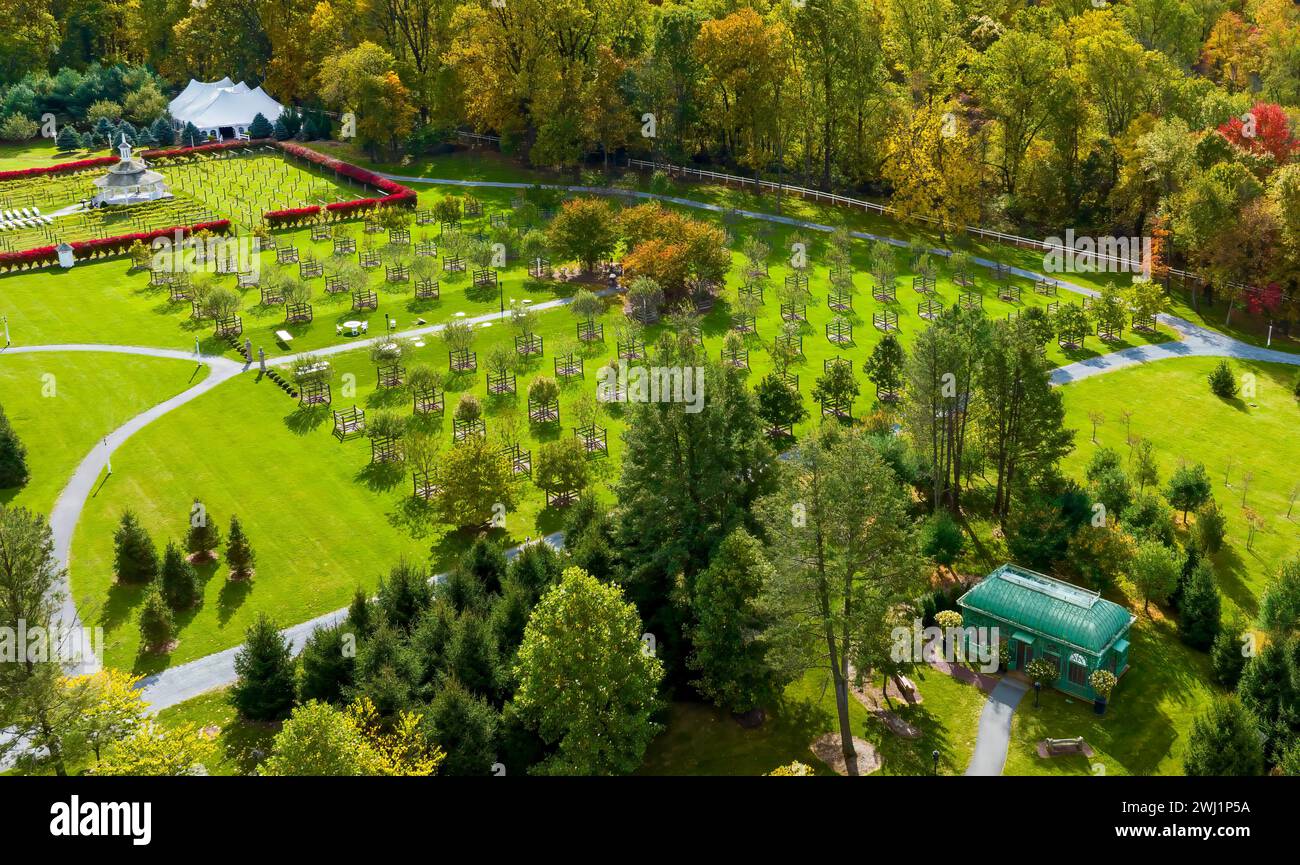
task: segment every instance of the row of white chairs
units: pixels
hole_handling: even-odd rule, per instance
[[[53,224],[53,219],[40,213],[39,208],[34,206],[30,208],[23,208],[16,210],[6,210],[0,213],[0,230],[17,230]]]

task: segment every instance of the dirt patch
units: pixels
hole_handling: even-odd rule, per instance
[[[823,762],[840,775],[847,775],[847,765],[842,751],[839,733],[828,733],[815,740],[810,746],[810,750]],[[861,777],[879,770],[882,764],[882,759],[874,746],[870,743],[856,736],[852,739],[856,755],[857,772]]]
[[[221,727],[217,725],[209,725],[204,727],[200,731],[200,735],[207,740],[215,740],[221,731]]]

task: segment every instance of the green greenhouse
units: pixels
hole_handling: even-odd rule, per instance
[[[1129,630],[1136,618],[1125,608],[1101,598],[1097,592],[1006,563],[967,591],[958,601],[971,652],[995,637],[1009,648],[1009,669],[1022,671],[1035,658],[1045,658],[1056,666],[1058,674],[1053,687],[1081,698],[1093,699],[1097,696],[1088,682],[1091,673],[1104,668],[1121,677],[1129,667]]]

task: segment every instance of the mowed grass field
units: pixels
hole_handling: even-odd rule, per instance
[[[7,354],[0,352],[0,403],[26,449],[31,478],[24,488],[0,490],[0,502],[47,514],[75,468],[103,436],[146,409],[202,381],[208,375],[208,367],[182,361],[110,353],[86,352]]]
[[[1132,412],[1131,432],[1153,442],[1163,485],[1182,461],[1204,464],[1213,484],[1213,495],[1229,521],[1225,547],[1213,558],[1220,589],[1233,606],[1253,618],[1265,585],[1280,564],[1300,550],[1300,506],[1287,518],[1289,498],[1300,481],[1300,406],[1292,392],[1300,367],[1233,360],[1229,362],[1238,376],[1253,375],[1255,394],[1226,400],[1212,394],[1206,378],[1220,358],[1178,358],[1146,364],[1073,383],[1064,388],[1068,425],[1077,429],[1076,448],[1064,463],[1068,472],[1082,479],[1085,465],[1099,446],[1109,446],[1128,459],[1127,430],[1120,413],[1124,408]],[[1243,502],[1263,519],[1265,528],[1256,534],[1251,549],[1247,549],[1247,524]],[[1090,412],[1101,412],[1107,420],[1097,431],[1097,443],[1091,442]],[[1252,476],[1247,489],[1244,478],[1248,471]]]
[[[335,440],[328,410],[301,411],[297,402],[253,369],[153,423],[120,449],[114,460],[114,474],[88,505],[75,535],[70,575],[77,598],[92,598],[96,610],[88,618],[106,627],[106,659],[117,666],[142,672],[189,660],[239,643],[258,612],[267,612],[284,627],[346,605],[357,585],[370,589],[401,557],[445,569],[474,537],[435,522],[426,507],[412,499],[410,472],[401,466],[371,468],[369,439]],[[200,570],[205,581],[203,605],[178,617],[180,644],[172,655],[139,657],[135,615],[143,590],[114,584],[112,533],[124,509],[133,508],[160,547],[184,534],[192,501],[198,498],[225,530],[232,512],[239,514],[258,556],[256,579],[231,584],[223,567],[210,563]],[[575,319],[565,311],[554,311],[539,317],[547,355],[519,368],[516,397],[488,397],[483,366],[494,344],[513,345],[513,331],[500,324],[478,329],[475,345],[481,371],[448,379],[445,416],[429,420],[444,448],[452,446],[451,412],[462,393],[475,393],[485,405],[488,437],[493,441],[513,420],[536,461],[541,443],[572,435],[574,406],[588,389],[594,395],[597,367],[613,354],[613,336],[607,323],[607,342],[588,351],[584,378],[561,387],[561,423],[531,428],[527,417],[527,384],[540,374],[553,375],[554,346],[575,331]],[[412,400],[406,389],[377,391],[375,370],[364,350],[333,355],[335,408],[363,407],[369,414],[384,407],[410,417]],[[559,529],[564,513],[545,506],[543,492],[521,476],[518,506],[492,534],[508,546]],[[608,457],[591,459],[594,487],[606,496],[622,451],[622,409],[617,406],[601,407],[599,423],[607,428]],[[423,348],[414,348],[406,366],[424,362],[446,370],[447,350],[439,339],[427,336]]]

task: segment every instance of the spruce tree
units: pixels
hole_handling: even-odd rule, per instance
[[[26,449],[13,429],[2,407],[0,407],[0,488],[17,488],[26,485],[30,475],[26,460]]]
[[[140,584],[151,582],[158,576],[159,564],[157,552],[151,539],[130,510],[124,512],[114,537],[115,551],[115,570],[118,580],[123,583]]]
[[[1209,560],[1201,560],[1192,571],[1183,588],[1180,602],[1179,635],[1183,642],[1201,651],[1209,650],[1220,631],[1221,601]]]
[[[355,656],[347,650],[351,634],[338,625],[313,632],[306,642],[300,657],[301,674],[297,682],[297,695],[300,702],[315,700],[332,703],[343,701],[344,690],[353,684]]]
[[[264,614],[260,614],[255,623],[248,629],[245,642],[236,655],[235,668],[238,678],[230,690],[231,703],[243,718],[258,721],[276,721],[287,717],[294,704],[295,692],[294,665],[288,641],[283,638],[274,622]]]
[[[251,575],[255,562],[255,554],[237,516],[232,514],[226,546],[226,560],[231,570],[231,576],[235,578],[245,578]]]
[[[462,558],[460,565],[478,578],[487,594],[500,593],[501,583],[507,571],[507,561],[499,545],[480,536]]]
[[[440,773],[450,776],[482,776],[490,773],[492,764],[496,761],[496,736],[500,718],[496,710],[484,700],[471,694],[455,679],[450,679],[430,705],[428,718],[433,737],[447,754]]]
[[[1229,690],[1237,687],[1246,663],[1241,636],[1244,631],[1244,625],[1239,621],[1235,620],[1226,627],[1221,627],[1211,646],[1210,652],[1211,664],[1215,680]]]
[[[179,547],[173,542],[169,542],[165,550],[161,574],[161,593],[170,608],[176,611],[186,610],[193,606],[198,599],[198,575]]]
[[[150,127],[151,135],[160,147],[169,147],[174,145],[176,136],[174,128],[168,117],[164,115],[155,120]]]
[[[196,499],[195,506],[190,515],[190,526],[186,536],[186,549],[194,557],[204,559],[216,557],[216,551],[220,543],[220,531],[216,523]]]
[[[159,591],[154,587],[148,591],[139,616],[139,628],[142,640],[142,646],[145,651],[163,650],[174,638],[175,627],[171,611]]]
[[[68,152],[76,150],[80,146],[81,140],[75,128],[70,124],[66,124],[60,128],[55,140],[57,150],[61,152]]]
[[[292,136],[282,118],[278,118],[273,125],[273,137],[278,141],[286,141]]]
[[[205,143],[206,139],[192,123],[187,122],[182,132],[182,136],[179,144],[185,147],[197,146]]]
[[[1220,697],[1208,711],[1195,719],[1184,756],[1184,769],[1188,776],[1254,776],[1264,774],[1264,757],[1258,734],[1256,720],[1250,711],[1233,697]]]
[[[355,592],[348,611],[347,624],[356,634],[358,638],[368,637],[371,633],[374,625],[371,600],[362,588],[358,587]]]
[[[274,128],[268,119],[261,113],[257,113],[253,119],[248,129],[248,133],[251,139],[261,139],[270,138],[274,132]]]

